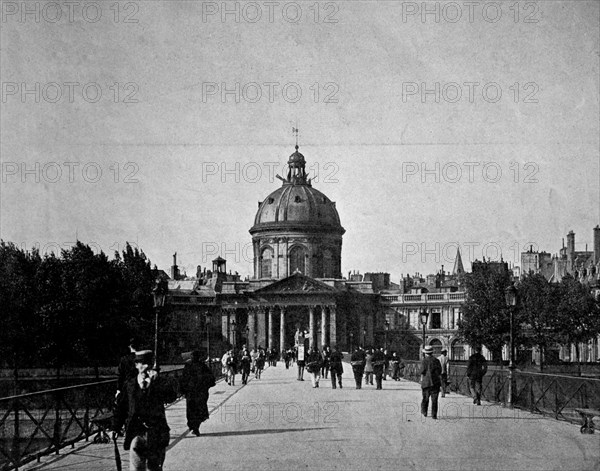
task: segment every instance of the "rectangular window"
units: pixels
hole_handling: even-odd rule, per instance
[[[430,324],[432,329],[441,329],[441,313],[439,312],[432,312],[431,316],[432,316],[431,320],[431,324]]]

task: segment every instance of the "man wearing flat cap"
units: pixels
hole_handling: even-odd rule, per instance
[[[423,350],[424,354],[425,354],[420,367],[421,378],[422,396],[421,411],[423,416],[427,417],[429,402],[431,397],[432,409],[431,411],[433,419],[437,419],[438,405],[438,398],[440,389],[441,381],[440,377],[442,368],[438,359],[433,356],[433,347],[427,345]]]
[[[154,353],[150,350],[141,350],[136,352],[135,359],[135,364],[138,374],[125,383],[125,389],[122,400],[118,403],[113,420],[113,429],[115,434],[125,425],[124,449],[130,451],[130,471],[161,471],[165,457],[165,451],[170,439],[169,428],[166,420],[164,404],[175,400],[177,396],[176,391],[172,384],[163,377],[159,377],[158,372],[152,368],[154,361]]]
[[[446,389],[448,385],[449,364],[449,360],[447,355],[448,351],[445,348],[441,350],[441,354],[438,358],[442,368],[441,373],[441,397],[445,397],[446,393]]]

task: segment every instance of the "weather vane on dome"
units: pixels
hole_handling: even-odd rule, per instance
[[[298,136],[299,130],[296,122],[296,127],[293,127],[292,130],[293,134],[295,134],[296,140],[296,149],[298,149]]]

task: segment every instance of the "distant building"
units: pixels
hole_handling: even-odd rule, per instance
[[[540,273],[548,280],[552,282],[559,282],[567,273],[589,287],[596,297],[600,294],[600,226],[596,226],[593,230],[593,250],[588,252],[587,248],[583,251],[576,250],[575,241],[575,233],[571,230],[567,235],[567,242],[566,247],[563,240],[563,245],[557,254],[551,256],[546,252],[534,251],[531,245],[528,251],[521,253],[521,276],[531,273]]]
[[[409,344],[408,351],[403,351],[414,358],[418,357],[418,352],[422,345],[423,325],[421,321],[421,313],[425,311],[428,315],[425,330],[425,344],[434,347],[434,354],[439,355],[443,348],[448,349],[450,360],[466,360],[471,353],[471,348],[458,338],[458,324],[462,314],[461,308],[467,296],[463,288],[463,277],[465,273],[459,250],[457,252],[453,273],[446,273],[443,266],[437,274],[424,276],[418,273],[412,276],[407,275],[402,278],[399,289],[395,292],[385,291],[381,292],[382,304],[386,305],[385,314],[389,326],[388,335],[391,348],[406,350],[405,344]]]
[[[549,253],[534,251],[531,245],[528,251],[521,253],[521,277],[531,273],[541,274],[550,282],[558,283],[565,275],[570,275],[585,285],[589,287],[590,291],[596,298],[600,298],[600,226],[596,226],[593,230],[593,250],[589,251],[586,244],[585,251],[576,250],[575,233],[570,230],[566,237],[567,241],[566,247],[563,239],[562,247],[557,254],[551,256]],[[600,358],[600,338],[596,338],[585,344],[580,344],[580,354],[582,361],[595,362]],[[560,347],[559,358],[564,361],[576,361],[575,345]],[[533,351],[534,360],[538,361],[539,352]]]
[[[279,177],[283,185],[260,202],[250,231],[254,250],[254,277],[241,282],[239,275],[226,274],[226,260],[219,257],[213,261],[213,269],[209,271],[197,269],[196,277],[190,279],[180,275],[175,254],[169,284],[169,321],[164,331],[164,349],[174,354],[179,350],[207,344],[211,336],[214,354],[220,351],[228,344],[239,346],[245,343],[252,348],[261,346],[279,351],[294,345],[294,334],[298,328],[309,332],[310,346],[338,345],[348,350],[357,345],[378,341],[378,333],[383,331],[383,317],[377,290],[396,287],[385,273],[370,273],[361,278],[343,279],[341,275],[341,255],[343,228],[334,202],[314,188],[305,170],[306,163],[297,146],[289,158],[287,178]]]

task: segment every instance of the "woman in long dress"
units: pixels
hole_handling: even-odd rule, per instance
[[[181,383],[181,387],[186,399],[186,417],[188,427],[194,435],[200,436],[199,428],[202,422],[206,421],[209,417],[208,405],[207,404],[209,397],[209,389],[216,384],[214,376],[211,370],[201,359],[201,353],[195,350],[192,354],[192,359],[184,367]]]

